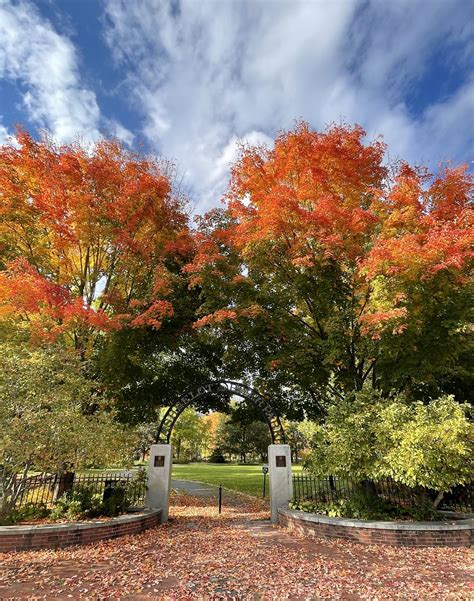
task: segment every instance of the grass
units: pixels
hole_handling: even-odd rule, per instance
[[[174,464],[172,474],[173,478],[187,480],[198,481],[214,485],[221,485],[226,488],[249,494],[255,496],[262,496],[263,484],[262,465],[215,464],[209,463],[194,463],[192,464]],[[292,470],[297,473],[301,471],[301,466],[293,465]],[[268,497],[268,475],[267,477],[266,488]]]
[[[228,463],[224,464],[202,463],[192,463],[188,464],[173,464],[172,478],[179,479],[197,481],[213,485],[221,485],[228,489],[234,490],[255,496],[261,497],[263,490],[263,478],[261,465],[241,465]],[[91,475],[126,471],[126,469],[112,468],[107,469],[103,468],[92,469],[88,469],[81,470],[77,473]],[[293,473],[298,473],[302,470],[301,466],[292,464],[292,469]],[[136,462],[132,470],[138,467],[146,467],[147,461],[143,462]],[[268,477],[267,475],[266,490],[266,497],[268,497]]]

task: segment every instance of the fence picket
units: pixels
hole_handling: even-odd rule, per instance
[[[55,487],[60,485],[62,476],[58,476],[55,474],[40,474],[28,478],[26,487],[17,500],[15,507],[18,510],[27,505],[31,507],[37,507],[44,506],[51,507],[55,504],[53,500]],[[106,482],[114,484],[132,482],[135,477],[134,473],[112,473],[104,472],[97,474],[76,474],[72,484],[72,492],[79,487],[87,486],[91,488],[95,494],[103,495]],[[134,505],[139,505],[144,504],[146,491],[146,485],[144,482],[134,493]]]
[[[306,500],[324,503],[329,501],[334,502],[353,496],[360,488],[360,483],[350,478],[329,476],[324,478],[319,478],[309,474],[293,474],[293,501],[298,503]],[[389,479],[382,479],[373,483],[377,493],[380,497],[400,506],[414,506],[418,503],[421,492],[435,499],[437,492],[427,489],[414,489]],[[438,508],[440,509],[470,513],[474,512],[474,482],[465,485],[454,487],[451,492],[446,493],[443,500]]]

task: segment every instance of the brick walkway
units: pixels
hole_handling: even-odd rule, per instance
[[[222,517],[218,516],[214,497],[193,498],[181,493],[175,498],[170,524],[145,533],[87,547],[78,547],[61,550],[20,553],[0,556],[0,598],[89,599],[260,599],[292,600],[315,599],[469,599],[473,555],[468,549],[406,549],[367,547],[345,542],[293,537],[267,522],[267,509],[258,502],[235,496],[231,502],[227,493]]]

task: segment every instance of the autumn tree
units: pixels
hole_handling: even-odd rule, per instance
[[[215,451],[217,450],[217,454],[221,455],[219,435],[220,430],[223,424],[226,420],[228,416],[224,413],[219,411],[213,411],[202,416],[201,418],[204,424],[204,431],[205,433],[202,446],[202,453],[204,458],[211,458],[216,455]]]
[[[389,169],[385,162],[385,145],[381,140],[365,141],[365,132],[359,126],[334,126],[321,133],[301,122],[291,131],[280,133],[271,149],[265,146],[243,146],[232,169],[225,209],[213,212],[201,220],[197,255],[187,267],[193,285],[201,294],[200,320],[195,326],[206,328],[227,340],[226,360],[231,369],[252,377],[254,383],[284,399],[279,404],[288,413],[319,415],[330,401],[362,388],[367,384],[386,392],[394,388],[422,399],[472,377],[472,258],[473,254],[472,179],[466,168],[449,166],[434,175],[404,163]]]
[[[7,145],[0,147],[0,243],[2,270],[0,274],[0,308],[2,319],[26,326],[34,339],[51,340],[64,335],[84,357],[102,332],[141,328],[158,329],[173,316],[173,295],[180,282],[180,264],[189,257],[190,239],[182,199],[174,193],[170,177],[161,161],[127,151],[116,141],[101,141],[91,148],[83,148],[77,144],[58,146],[46,139],[37,141],[24,131],[18,131],[17,146]]]

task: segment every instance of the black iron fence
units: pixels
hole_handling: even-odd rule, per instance
[[[25,506],[36,507],[43,506],[51,509],[60,497],[67,492],[86,487],[94,494],[99,495],[104,501],[113,494],[114,488],[127,486],[128,494],[131,504],[138,507],[144,505],[147,487],[144,479],[139,477],[133,472],[118,472],[82,474],[79,473],[59,475],[43,474],[29,476],[22,487],[22,492],[15,504],[17,510]]]
[[[361,483],[350,478],[327,476],[329,477],[318,477],[307,474],[293,474],[293,501],[297,502],[310,501],[316,503],[331,503],[350,498],[364,490],[364,487],[382,499],[402,507],[414,507],[427,500],[435,501],[438,495],[437,491],[421,488],[411,488],[389,479]],[[451,491],[444,494],[438,506],[439,510],[457,511],[470,513],[474,512],[474,482],[466,485],[454,487]]]

